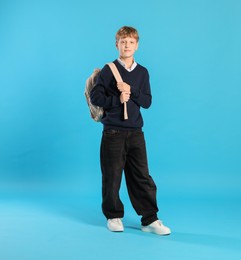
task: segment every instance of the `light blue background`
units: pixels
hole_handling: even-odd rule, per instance
[[[240,193],[241,175],[241,47],[241,1],[200,1],[196,0],[174,1],[149,1],[145,4],[138,1],[125,1],[117,3],[110,1],[36,1],[1,1],[0,8],[0,89],[0,178],[2,186],[20,183],[59,181],[78,183],[79,190],[83,184],[81,178],[91,177],[91,182],[99,178],[99,141],[101,133],[101,125],[93,122],[90,118],[84,95],[85,80],[92,72],[95,67],[101,67],[107,62],[114,60],[118,54],[115,48],[115,32],[123,25],[132,25],[140,31],[140,46],[135,59],[148,68],[150,73],[153,97],[153,106],[148,110],[143,112],[145,119],[145,131],[148,149],[149,165],[151,173],[168,193],[184,193],[191,192],[203,194],[208,193]]]
[[[235,206],[236,216],[240,216],[241,174],[241,26],[241,0],[152,0],[145,2],[134,0],[117,2],[109,0],[98,1],[50,0],[34,1],[0,0],[0,187],[3,197],[12,194],[19,196],[26,192],[61,192],[77,195],[79,202],[87,205],[86,198],[93,198],[93,206],[100,207],[101,175],[99,165],[99,148],[102,126],[91,119],[84,95],[85,81],[96,67],[101,67],[107,62],[114,60],[118,55],[115,45],[115,33],[122,25],[130,25],[138,29],[140,36],[139,50],[136,54],[136,61],[148,68],[152,87],[153,103],[150,109],[142,111],[145,121],[144,130],[147,144],[150,172],[158,185],[158,199],[170,200],[178,206],[179,198],[213,198],[218,199],[231,198],[238,199],[239,207]],[[187,243],[198,238],[188,238],[179,234],[177,242],[187,239]],[[173,209],[164,213],[168,219],[176,207],[172,203]],[[225,244],[224,240],[213,237],[215,241]]]

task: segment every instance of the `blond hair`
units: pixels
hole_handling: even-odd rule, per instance
[[[116,41],[119,41],[120,38],[132,37],[136,39],[138,43],[139,39],[138,31],[135,28],[128,26],[124,26],[122,27],[117,31],[116,36]]]

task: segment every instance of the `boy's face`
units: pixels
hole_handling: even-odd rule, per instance
[[[136,39],[132,37],[124,37],[126,38],[121,38],[117,41],[116,42],[116,46],[119,51],[120,58],[124,58],[124,59],[133,57],[134,54],[138,47],[138,43]]]

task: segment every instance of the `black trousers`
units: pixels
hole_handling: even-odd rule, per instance
[[[102,176],[102,210],[106,218],[122,218],[124,215],[124,206],[119,196],[119,192],[121,183],[123,170],[125,175],[127,189],[133,207],[138,215],[142,216],[141,221],[143,225],[148,225],[158,219],[157,214],[158,210],[156,198],[156,186],[152,178],[149,174],[144,134],[142,130],[126,131],[122,131],[111,129],[104,130],[102,136],[100,153]]]

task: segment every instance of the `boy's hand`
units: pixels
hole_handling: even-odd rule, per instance
[[[128,102],[128,101],[130,97],[130,92],[121,92],[120,97],[120,101],[123,105],[124,102]]]
[[[117,88],[118,88],[120,92],[129,92],[130,94],[130,85],[126,84],[128,83],[122,82],[117,82]]]

